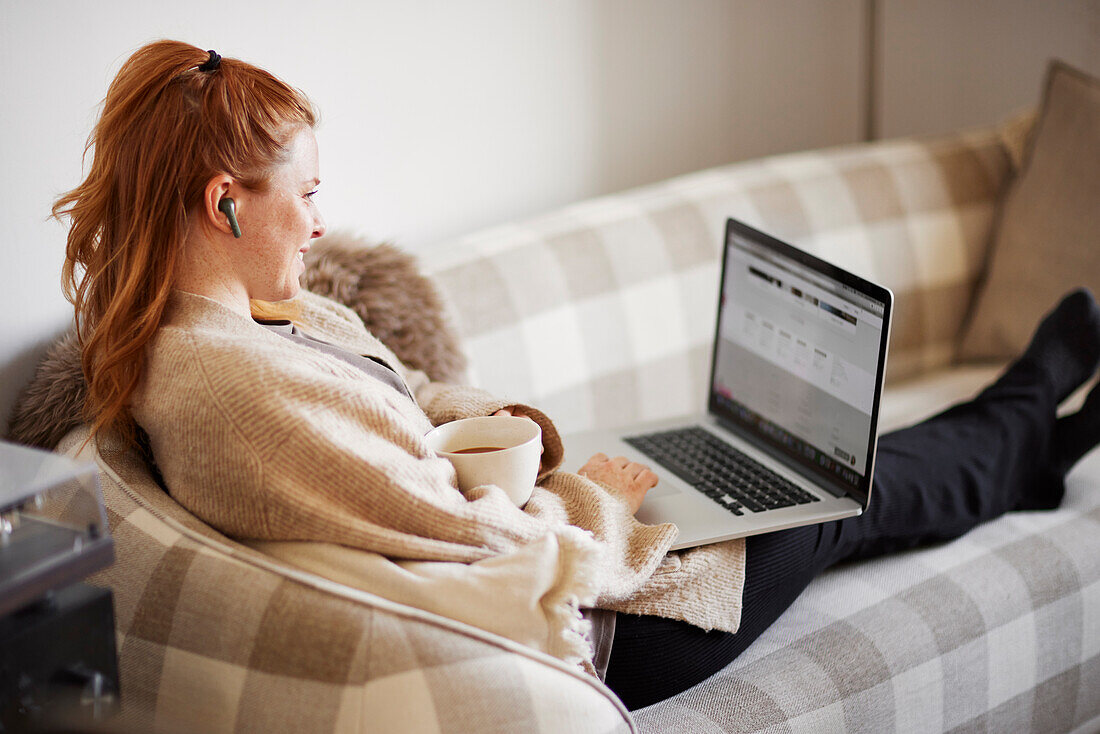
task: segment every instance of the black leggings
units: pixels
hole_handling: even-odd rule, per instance
[[[1014,509],[1056,508],[1064,492],[1063,477],[1051,474],[1048,467],[1049,442],[1057,405],[1053,387],[1040,368],[1020,361],[971,402],[960,404],[918,425],[880,436],[871,502],[866,512],[859,517],[750,537],[746,542],[747,552],[741,623],[737,633],[707,632],[682,622],[656,617],[619,614],[605,681],[631,710],[649,705],[695,685],[726,666],[785,611],[817,574],[836,563],[865,558],[955,538],[979,524]]]

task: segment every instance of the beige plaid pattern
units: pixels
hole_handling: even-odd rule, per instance
[[[911,732],[1082,732],[1100,732],[1100,491],[1100,453],[1091,454],[1070,474],[1064,505],[1056,512],[1014,513],[941,546],[832,569],[814,581],[778,622],[723,671],[684,693],[634,713],[640,731],[657,733],[778,732],[793,734]],[[996,371],[985,369],[944,391],[942,380],[896,398],[903,403],[938,391],[938,400],[963,399]]]
[[[123,708],[112,729],[130,732],[420,732],[445,734],[467,732],[628,732],[634,729],[624,708],[600,682],[554,659],[479,630],[294,571],[228,539],[198,521],[161,491],[137,456],[104,447],[100,460],[103,492],[116,549],[116,562],[89,581],[113,589]],[[62,443],[61,450],[77,448],[86,434],[79,428]]]
[[[588,201],[540,218],[494,228],[446,244],[420,257],[448,298],[468,351],[474,381],[507,398],[540,406],[566,432],[693,412],[704,406],[716,312],[720,251],[727,217],[733,216],[891,288],[897,297],[888,372],[891,384],[952,361],[956,339],[982,266],[998,199],[1010,172],[1010,161],[996,129],[941,138],[891,141],[774,157],[701,172],[626,193]]]
[[[919,411],[971,395],[995,370],[960,381],[953,370],[913,390],[905,380],[953,365],[956,340],[984,265],[994,216],[1013,169],[998,129],[937,138],[893,141],[776,157],[694,174],[466,237],[422,258],[446,293],[468,349],[474,379],[508,398],[541,406],[564,432],[694,412],[704,404],[716,305],[720,247],[727,215],[738,218],[890,287],[897,296],[885,411],[900,419]],[[1065,506],[1057,512],[1013,514],[944,546],[831,571],[812,585],[780,621],[726,670],[685,693],[635,714],[639,730],[650,732],[777,732],[1100,731],[1100,463],[1096,454],[1073,473]]]

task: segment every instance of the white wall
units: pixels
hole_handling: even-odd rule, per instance
[[[107,86],[125,57],[142,43],[161,37],[178,38],[262,65],[308,92],[321,110],[321,206],[330,224],[393,240],[412,250],[479,228],[684,172],[772,153],[853,142],[862,135],[867,0],[190,0],[170,4],[140,0],[0,0],[0,220],[4,225],[0,253],[5,263],[0,294],[0,424],[46,343],[72,316],[58,288],[65,229],[46,220],[53,198],[80,181],[83,145]],[[1099,72],[1097,0],[874,0],[879,11],[878,120],[881,135],[931,132],[990,121],[1036,98],[1045,55],[1059,55]]]
[[[1054,56],[1100,77],[1100,3],[1096,0],[879,0],[878,28],[879,58],[877,132],[880,137],[947,132],[963,127],[986,124],[1038,103],[1048,60]]]
[[[307,92],[322,111],[320,204],[331,227],[349,227],[417,249],[428,243],[577,200],[697,169],[773,152],[848,142],[859,136],[860,0],[779,0],[767,3],[714,0],[347,0],[191,0],[173,4],[138,0],[0,0],[0,221],[5,222],[3,286],[0,290],[0,416],[6,416],[15,384],[26,381],[45,341],[71,318],[58,286],[65,228],[46,220],[53,198],[80,181],[82,148],[107,85],[127,55],[142,43],[161,37],[177,38],[264,66]]]

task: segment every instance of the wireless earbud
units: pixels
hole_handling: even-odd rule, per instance
[[[242,235],[241,230],[237,221],[235,210],[235,203],[233,199],[229,197],[223,197],[218,204],[218,210],[225,214],[232,231],[235,238],[240,238]]]

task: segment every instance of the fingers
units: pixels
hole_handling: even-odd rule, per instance
[[[578,470],[578,474],[602,483],[618,491],[628,504],[632,514],[638,511],[648,491],[658,484],[658,477],[649,467],[638,462],[633,462],[622,456],[608,458],[606,454],[598,453],[591,457],[587,463]]]
[[[644,493],[658,484],[658,477],[648,466],[633,461],[624,468],[627,475],[631,480],[631,487]]]
[[[617,456],[611,459],[605,454],[601,452],[593,455],[585,464],[585,467],[594,467],[602,464],[606,464],[610,467],[621,471],[632,478],[637,478],[641,473],[646,472],[652,473],[647,465],[638,462],[634,462],[623,456]]]
[[[606,454],[602,453],[597,453],[590,458],[576,473],[597,480],[603,478],[609,473],[610,461]]]
[[[655,485],[657,477],[648,465],[638,462],[632,461],[623,457],[617,457],[610,460],[611,465],[619,469],[627,476],[634,480],[646,483],[652,481]]]
[[[533,421],[535,420],[519,409],[511,407],[506,407],[500,409],[492,414],[492,416],[519,417],[526,418]],[[545,454],[545,447],[540,444],[540,455]],[[540,461],[540,473],[546,469],[545,468]]]
[[[535,418],[529,415],[519,406],[509,406],[499,410],[492,414],[494,416],[510,416],[524,418],[536,422]]]
[[[610,459],[606,454],[598,453],[593,456],[578,470],[578,474],[607,481],[622,488],[635,487],[647,490],[658,484],[658,479],[655,473],[646,465],[639,462],[634,462],[621,455]]]

